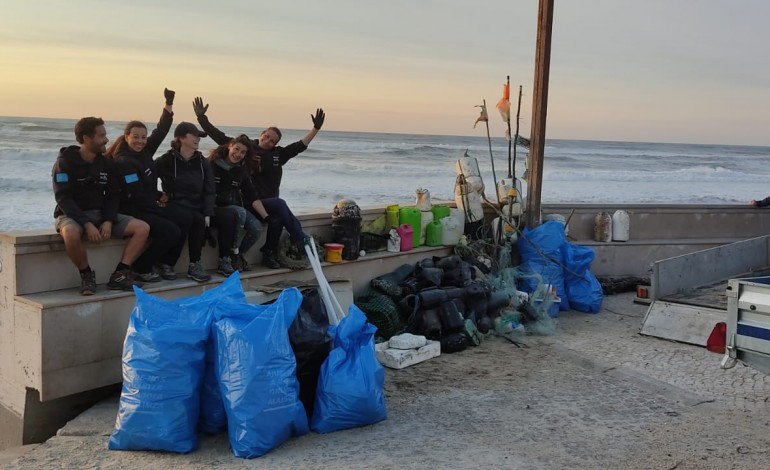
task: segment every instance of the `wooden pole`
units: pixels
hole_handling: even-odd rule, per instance
[[[536,44],[536,57],[534,78],[531,135],[531,144],[529,158],[529,171],[526,211],[526,225],[530,228],[535,228],[541,224],[541,196],[544,146],[545,142],[551,44],[554,0],[539,0],[538,26]]]

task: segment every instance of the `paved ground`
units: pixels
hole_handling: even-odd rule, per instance
[[[42,444],[0,453],[0,467],[11,469],[48,468],[239,468],[368,469],[502,468],[506,469],[605,468],[653,469],[766,468],[770,450],[770,377],[742,365],[726,370],[719,369],[720,356],[702,348],[637,335],[646,307],[633,304],[631,293],[606,297],[604,310],[598,315],[563,312],[555,336],[526,338],[526,347],[519,348],[499,338],[488,339],[480,346],[458,354],[446,355],[400,371],[387,370],[388,420],[373,426],[324,435],[312,434],[291,440],[265,456],[252,460],[237,459],[229,452],[226,435],[202,439],[199,451],[184,455],[147,452],[116,452],[105,449],[117,412],[117,398],[95,406],[64,427],[57,436]]]

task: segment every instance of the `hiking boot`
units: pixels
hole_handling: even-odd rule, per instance
[[[238,254],[235,260],[233,260],[233,268],[241,272],[251,271],[252,269],[251,267],[242,254]]]
[[[145,273],[134,273],[134,277],[139,280],[143,282],[150,282],[148,283],[160,282],[162,279],[161,275],[153,271]]]
[[[277,269],[282,268],[276,257],[274,251],[264,251],[262,255],[262,264],[266,267],[270,269]]]
[[[140,281],[134,279],[132,272],[127,269],[113,272],[106,286],[111,290],[117,290],[132,291],[134,284],[141,288],[142,284]]]
[[[81,284],[80,295],[87,296],[94,295],[96,290],[95,272],[91,270],[84,273],[80,273],[81,277]]]
[[[233,268],[229,255],[224,257],[220,257],[218,263],[218,267],[217,272],[225,276],[229,276],[231,274],[235,271]]]
[[[160,272],[161,277],[166,280],[173,280],[177,279],[177,274],[175,270],[174,266],[169,265],[161,263],[159,263],[157,267]]]
[[[189,264],[187,276],[192,279],[198,282],[205,282],[210,280],[211,276],[203,269],[201,261],[197,261]]]

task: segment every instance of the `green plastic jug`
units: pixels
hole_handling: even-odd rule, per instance
[[[399,206],[400,205],[396,204],[386,206],[386,222],[388,228],[397,228],[400,224]]]
[[[439,220],[450,215],[450,210],[449,206],[441,205],[434,205],[431,209],[434,216],[434,220]]]
[[[426,246],[438,246],[442,245],[442,237],[443,227],[441,221],[435,220],[427,224],[426,231]]]
[[[401,207],[399,210],[399,217],[400,225],[407,224],[411,226],[413,231],[413,247],[417,247],[420,245],[421,223],[422,218],[420,210],[414,207]]]

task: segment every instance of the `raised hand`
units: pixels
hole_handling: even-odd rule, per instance
[[[322,108],[318,108],[314,117],[311,113],[311,117],[315,129],[320,130],[324,122],[325,118],[325,114]]]
[[[204,105],[201,97],[196,97],[193,102],[193,108],[196,115],[198,117],[204,116],[209,106],[208,104]]]
[[[169,106],[173,105],[173,103],[175,95],[175,91],[165,88],[164,90],[165,104]]]

